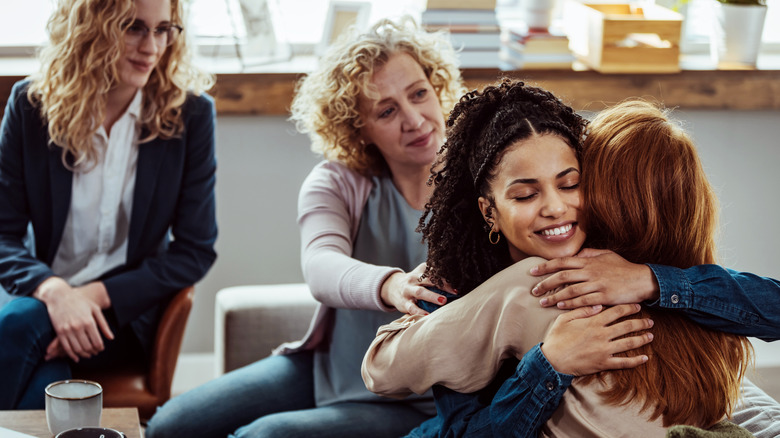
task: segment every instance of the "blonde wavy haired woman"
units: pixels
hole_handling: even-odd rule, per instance
[[[419,279],[427,253],[415,226],[432,189],[425,184],[436,155],[444,140],[444,118],[464,90],[456,56],[446,34],[423,32],[410,18],[396,22],[383,20],[361,35],[351,34],[330,47],[315,70],[300,81],[292,106],[292,117],[300,131],[310,135],[314,149],[327,160],[316,166],[301,186],[298,220],[301,232],[303,273],[315,298],[321,302],[305,340],[278,349],[277,354],[230,373],[166,403],[151,420],[146,434],[151,438],[170,436],[270,436],[395,437],[407,432],[434,413],[430,396],[395,402],[368,393],[359,374],[362,357],[379,326],[400,316],[399,312],[422,312],[415,304],[417,298],[437,302],[440,296],[424,288]]]
[[[4,369],[0,380],[0,409],[44,408],[44,386],[53,381],[71,377],[71,372],[123,362],[145,362],[161,310],[176,291],[201,279],[215,260],[214,243],[217,235],[214,196],[215,169],[214,138],[215,111],[212,99],[202,93],[214,80],[192,66],[182,24],[183,14],[179,0],[60,0],[48,23],[49,43],[39,52],[40,72],[15,85],[5,110],[0,135],[0,283],[10,293],[19,297],[0,307],[0,368]]]

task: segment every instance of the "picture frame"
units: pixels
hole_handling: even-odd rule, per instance
[[[316,51],[317,55],[322,55],[330,44],[331,44],[352,26],[362,31],[367,26],[371,8],[371,3],[364,1],[330,1],[323,31],[322,37]]]

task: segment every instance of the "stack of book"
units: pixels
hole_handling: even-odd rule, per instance
[[[502,45],[500,51],[501,67],[505,69],[570,69],[575,58],[569,47],[569,38],[561,31],[553,29],[525,28],[521,29],[513,28],[507,28],[502,35]]]
[[[438,30],[443,29],[449,32],[454,47],[458,52],[462,68],[498,68],[500,63],[499,52],[502,46],[501,39],[501,31],[495,10],[497,0],[428,0],[426,9],[422,14],[421,23],[427,30]]]

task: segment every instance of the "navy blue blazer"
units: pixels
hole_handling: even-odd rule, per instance
[[[155,140],[139,145],[137,172],[129,232],[126,262],[96,280],[104,281],[113,307],[108,313],[120,327],[130,324],[144,347],[149,348],[162,309],[177,290],[195,283],[204,276],[217,257],[213,247],[217,236],[215,209],[215,110],[213,100],[206,95],[189,95],[183,107],[184,131],[179,138]],[[0,285],[13,295],[31,295],[40,283],[54,275],[50,268],[61,240],[71,201],[72,173],[61,161],[62,148],[49,144],[48,130],[38,111],[26,97],[28,81],[22,81],[14,85],[0,128]],[[28,224],[32,225],[35,244],[34,253],[23,246]]]

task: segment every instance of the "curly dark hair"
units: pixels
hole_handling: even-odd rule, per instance
[[[557,134],[572,147],[579,161],[587,125],[587,121],[549,92],[522,82],[503,79],[500,84],[486,87],[483,91],[472,91],[463,96],[455,106],[447,122],[447,138],[432,169],[430,183],[435,184],[434,193],[426,206],[418,228],[427,244],[428,252],[426,275],[435,285],[447,282],[461,294],[467,293],[493,275],[511,264],[506,240],[502,239],[497,245],[489,244],[487,232],[491,229],[489,213],[486,221],[477,205],[480,195],[488,199],[493,210],[494,200],[490,194],[490,185],[495,176],[496,169],[508,147],[519,141],[537,134]]]

